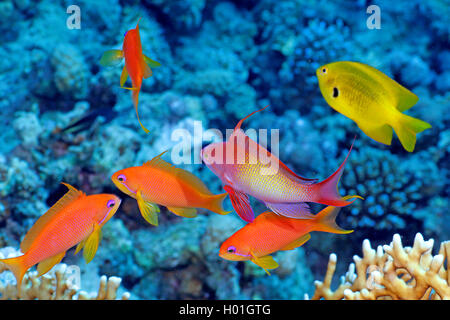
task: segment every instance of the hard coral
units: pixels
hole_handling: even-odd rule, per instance
[[[101,276],[100,281],[99,288],[97,293],[87,293],[74,285],[73,277],[66,264],[58,264],[48,273],[38,278],[36,271],[29,271],[25,274],[20,293],[18,291],[14,280],[6,278],[6,282],[4,276],[0,284],[0,299],[5,300],[30,300],[34,299],[41,300],[115,300],[117,296],[117,291],[121,282],[121,278],[115,277],[111,277]],[[121,295],[121,300],[128,300],[130,295],[127,291]],[[0,262],[0,274],[8,270],[4,264]],[[5,257],[0,252],[0,259]],[[3,251],[9,251],[4,248]]]
[[[397,300],[430,300],[450,299],[450,269],[449,265],[450,245],[449,241],[442,242],[438,254],[433,256],[432,251],[434,240],[424,241],[423,236],[417,233],[412,247],[403,247],[400,235],[395,234],[390,245],[378,246],[376,250],[372,249],[368,239],[364,240],[362,245],[363,257],[354,256],[354,263],[350,264],[348,271],[342,279],[339,287],[334,291],[330,287],[336,266],[336,254],[331,253],[324,281],[315,281],[316,289],[312,299],[324,299],[335,300],[339,299],[356,300],[390,299]]]

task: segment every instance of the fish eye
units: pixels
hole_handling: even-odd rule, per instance
[[[322,71],[323,74],[326,74],[327,72],[327,68],[323,68]]]
[[[122,182],[126,181],[126,179],[125,175],[122,174],[117,177],[118,181]]]
[[[113,200],[109,200],[107,203],[107,207],[110,208],[111,208],[115,205],[115,201]]]
[[[334,87],[333,90],[333,98],[337,98],[339,95],[339,91],[337,87]]]
[[[227,252],[230,253],[235,253],[236,252],[236,248],[234,246],[230,246],[229,248],[228,246]]]

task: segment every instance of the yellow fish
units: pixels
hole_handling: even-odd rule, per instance
[[[416,134],[432,127],[428,123],[401,113],[417,103],[419,97],[380,71],[368,65],[362,63],[346,61],[340,61],[324,65],[316,70],[319,86],[323,96],[329,105],[337,111],[356,122],[358,126],[366,135],[379,142],[387,145],[391,144],[394,129],[403,147],[409,152],[413,152],[416,141]]]

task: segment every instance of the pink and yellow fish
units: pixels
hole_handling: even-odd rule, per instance
[[[234,208],[243,220],[251,223],[255,217],[249,201],[249,195],[254,197],[261,201],[275,213],[288,217],[300,219],[308,219],[313,217],[308,206],[305,202],[312,202],[340,207],[350,205],[353,201],[346,201],[352,198],[362,198],[356,195],[341,197],[337,189],[338,182],[343,172],[346,161],[352,149],[353,144],[341,166],[330,177],[318,183],[316,179],[307,179],[296,174],[274,155],[251,139],[240,129],[243,121],[255,113],[264,110],[268,106],[252,113],[240,121],[236,126],[233,133],[226,142],[213,143],[203,148],[201,155],[204,162],[221,180],[224,185],[224,189],[228,192]]]
[[[271,255],[277,251],[292,250],[301,246],[310,239],[310,232],[315,231],[319,231],[340,234],[347,234],[353,232],[352,230],[347,231],[342,229],[336,225],[335,219],[341,208],[328,206],[311,219],[303,220],[289,218],[275,214],[272,212],[265,212],[259,215],[253,222],[249,223],[236,232],[223,243],[220,248],[219,255],[226,260],[237,261],[250,261],[256,264],[262,268],[270,275],[268,270],[277,268],[278,264]]]
[[[125,59],[125,62],[120,79],[120,85],[121,87],[132,91],[132,97],[137,117],[142,129],[147,133],[150,131],[144,127],[139,118],[138,107],[139,94],[143,79],[149,78],[152,74],[151,68],[162,66],[159,62],[153,60],[143,54],[139,30],[139,20],[135,29],[130,29],[125,33],[122,50],[108,50],[101,56],[100,64],[104,66],[115,66]],[[126,81],[129,75],[132,82],[132,87],[123,87]]]
[[[20,248],[24,254],[17,257],[0,260],[0,263],[4,263],[13,273],[17,281],[17,287],[20,292],[22,280],[27,270],[37,264],[38,276],[45,274],[55,265],[63,259],[67,250],[78,244],[75,254],[83,248],[83,256],[88,264],[95,256],[101,237],[101,227],[115,214],[122,200],[113,194],[104,194],[88,195],[63,182],[70,190],[59,200],[42,216],[36,222],[27,233],[21,243]]]

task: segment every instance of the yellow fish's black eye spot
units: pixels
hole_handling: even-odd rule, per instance
[[[333,98],[337,98],[339,96],[339,92],[338,88],[334,87],[333,90]]]
[[[326,74],[327,73],[327,69],[325,68],[323,68],[322,71],[322,73]]]

